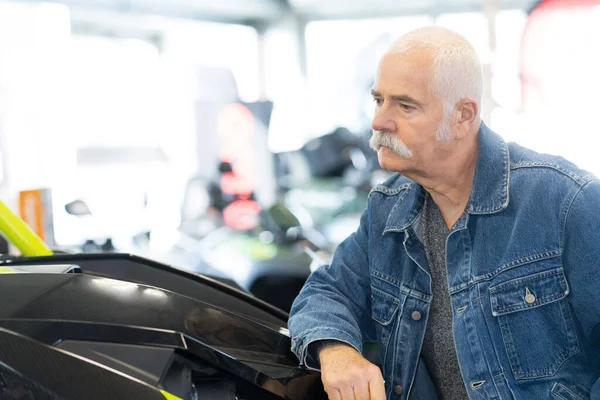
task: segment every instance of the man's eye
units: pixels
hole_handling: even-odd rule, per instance
[[[404,111],[412,111],[416,108],[415,107],[410,105],[404,104],[400,104],[400,105]]]
[[[373,100],[377,106],[381,106],[383,103],[383,99],[379,98],[374,98]]]

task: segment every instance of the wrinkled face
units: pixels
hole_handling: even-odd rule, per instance
[[[438,141],[437,135],[450,136],[450,118],[444,118],[443,103],[431,94],[429,90],[431,57],[423,52],[411,51],[401,54],[387,54],[382,58],[372,92],[375,103],[375,115],[372,123],[373,135],[370,142],[372,148],[377,151],[380,165],[387,170],[402,173],[425,175],[450,154],[450,145],[448,140]]]

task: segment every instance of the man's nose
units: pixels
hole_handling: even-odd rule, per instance
[[[379,108],[375,113],[372,123],[372,129],[377,131],[392,132],[396,132],[396,125],[394,121],[388,114],[385,109]]]

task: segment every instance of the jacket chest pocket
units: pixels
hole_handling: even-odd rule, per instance
[[[401,297],[389,293],[399,293],[399,288],[377,278],[372,277],[371,290],[371,303],[372,319],[374,323],[380,350],[380,356],[383,363],[385,363],[388,346],[394,330],[395,322],[398,318],[398,311],[401,307]]]
[[[579,352],[579,346],[569,304],[566,298],[569,292],[568,286],[562,267],[515,279],[489,287],[492,315],[497,318],[503,338],[504,345],[515,379],[529,379],[553,375],[566,360]]]

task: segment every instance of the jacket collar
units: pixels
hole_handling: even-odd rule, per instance
[[[480,128],[478,136],[478,156],[471,195],[465,210],[467,214],[491,214],[499,212],[506,208],[509,202],[509,191],[510,169],[508,147],[502,138],[491,130],[482,122]],[[426,192],[423,187],[411,181],[400,194],[388,217],[384,233],[391,231],[404,231],[416,221],[421,211]]]

